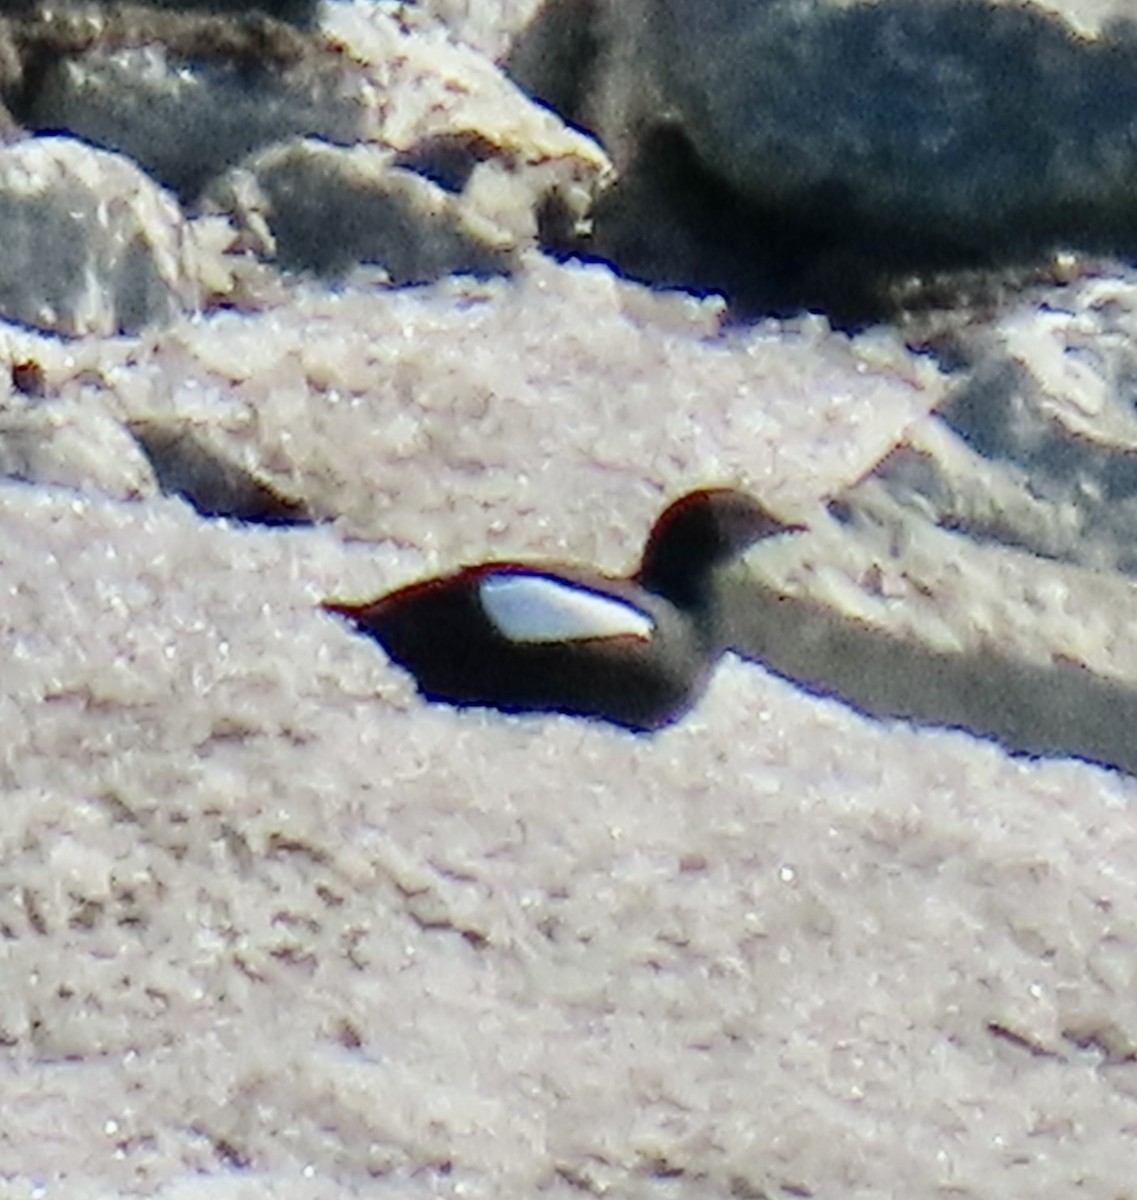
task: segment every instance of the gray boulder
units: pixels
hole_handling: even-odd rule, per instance
[[[506,270],[511,260],[511,237],[442,188],[419,175],[394,165],[394,155],[375,146],[335,147],[310,138],[270,147],[218,182],[210,200],[233,215],[259,244],[258,248],[287,267],[335,276],[362,262],[383,266],[394,283],[423,282],[451,273],[493,274]]]
[[[66,138],[34,138],[0,148],[0,236],[5,252],[0,257],[0,313],[12,320],[68,335],[132,332],[198,304],[194,246],[178,206],[139,169],[124,159]]]
[[[1090,39],[1074,24],[1039,7],[982,0],[631,0],[551,0],[511,55],[511,70],[524,85],[597,133],[625,175],[619,190],[597,217],[595,249],[639,275],[655,280],[723,288],[762,307],[886,305],[892,282],[909,274],[1040,261],[1057,248],[1125,252],[1137,246],[1137,212],[1132,203],[1137,164],[1130,128],[1137,112],[1137,36],[1132,22],[1112,21]]]
[[[990,4],[987,0],[891,0],[887,3],[834,4],[831,0],[720,0],[694,5],[685,0],[659,0],[647,7],[652,72],[703,163],[756,201],[781,204],[806,201],[853,219],[910,230],[915,237],[971,248],[1009,236],[1016,245],[1105,235],[1115,223],[1134,231],[1131,198],[1137,167],[1130,131],[1137,108],[1137,41],[1119,27],[1097,43],[1080,38],[1060,20],[1034,7]]]
[[[340,142],[352,142],[368,134],[369,93],[362,71],[318,40],[283,27],[261,31],[222,19],[150,20],[131,13],[97,18],[87,38],[63,21],[47,25],[49,55],[25,70],[25,92],[16,114],[31,129],[64,130],[98,145],[126,154],[185,200],[194,198],[207,181],[254,150],[291,135],[312,134]]]

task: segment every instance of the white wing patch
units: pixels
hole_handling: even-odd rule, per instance
[[[479,597],[484,610],[499,632],[512,641],[522,643],[549,643],[623,636],[649,640],[655,631],[654,622],[648,615],[630,603],[540,574],[488,574],[479,581]]]

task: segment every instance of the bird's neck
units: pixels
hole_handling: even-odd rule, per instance
[[[664,598],[690,616],[696,616],[706,604],[710,595],[709,579],[701,575],[697,577],[691,573],[680,571],[658,573],[641,577],[641,584],[648,590]]]
[[[666,600],[692,622],[701,638],[709,644],[715,640],[717,604],[712,583],[713,573],[710,569],[692,570],[689,564],[666,564],[658,563],[646,563],[637,578],[638,583],[646,590]]]

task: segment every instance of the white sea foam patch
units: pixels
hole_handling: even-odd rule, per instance
[[[654,622],[648,615],[630,603],[545,576],[524,574],[491,574],[482,578],[479,584],[479,595],[483,608],[493,623],[504,636],[516,642],[543,643],[626,636],[647,640],[654,634]]]

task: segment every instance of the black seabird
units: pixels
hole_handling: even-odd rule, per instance
[[[696,491],[669,505],[652,528],[639,569],[631,578],[616,578],[574,567],[504,562],[487,563],[416,583],[364,604],[325,602],[324,610],[346,617],[359,631],[377,640],[393,660],[410,671],[426,699],[452,704],[490,706],[506,712],[559,712],[609,721],[639,731],[652,731],[677,719],[698,699],[723,648],[712,588],[712,572],[759,540],[802,529],[776,518],[753,497],[728,487]]]

